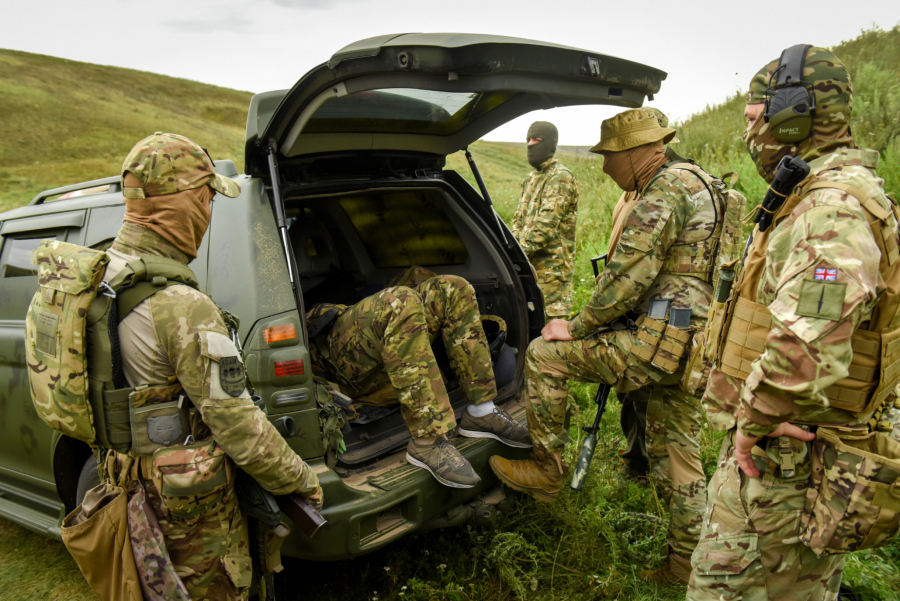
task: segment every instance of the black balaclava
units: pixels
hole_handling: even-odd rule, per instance
[[[542,140],[535,144],[527,146],[527,159],[530,165],[536,169],[549,159],[554,156],[557,148],[558,138],[558,131],[555,125],[551,123],[542,121],[537,121],[530,126],[527,133],[526,140],[532,138],[541,138]]]

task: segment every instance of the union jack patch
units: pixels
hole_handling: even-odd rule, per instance
[[[836,281],[836,269],[816,268],[814,274],[814,279],[818,281]]]

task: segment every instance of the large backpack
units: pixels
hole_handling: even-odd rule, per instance
[[[32,400],[37,413],[48,425],[66,435],[90,444],[126,453],[132,453],[132,433],[129,398],[135,390],[127,385],[122,368],[118,342],[118,324],[141,302],[168,286],[182,284],[197,288],[198,283],[192,271],[185,265],[164,257],[145,255],[128,263],[110,283],[104,280],[109,257],[105,252],[53,240],[43,240],[36,252],[39,287],[30,304],[26,318],[26,356]]]

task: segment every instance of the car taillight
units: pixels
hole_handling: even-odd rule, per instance
[[[296,330],[294,324],[283,324],[264,329],[263,334],[265,342],[269,344],[276,342],[294,339],[296,338]]]
[[[292,361],[276,362],[274,364],[275,377],[283,377],[305,375],[304,360],[290,360]]]

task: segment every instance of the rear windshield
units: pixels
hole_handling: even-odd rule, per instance
[[[392,88],[360,92],[330,99],[314,114],[304,129],[304,133],[336,133],[343,132],[388,133],[413,133],[435,135],[451,135],[486,113],[513,97],[514,92],[470,93],[439,92],[426,90]]]
[[[360,237],[374,265],[378,268],[408,267],[414,265],[457,265],[467,263],[468,253],[464,242],[438,201],[439,195],[433,191],[411,191],[407,192],[389,191],[341,198],[340,203]]]

